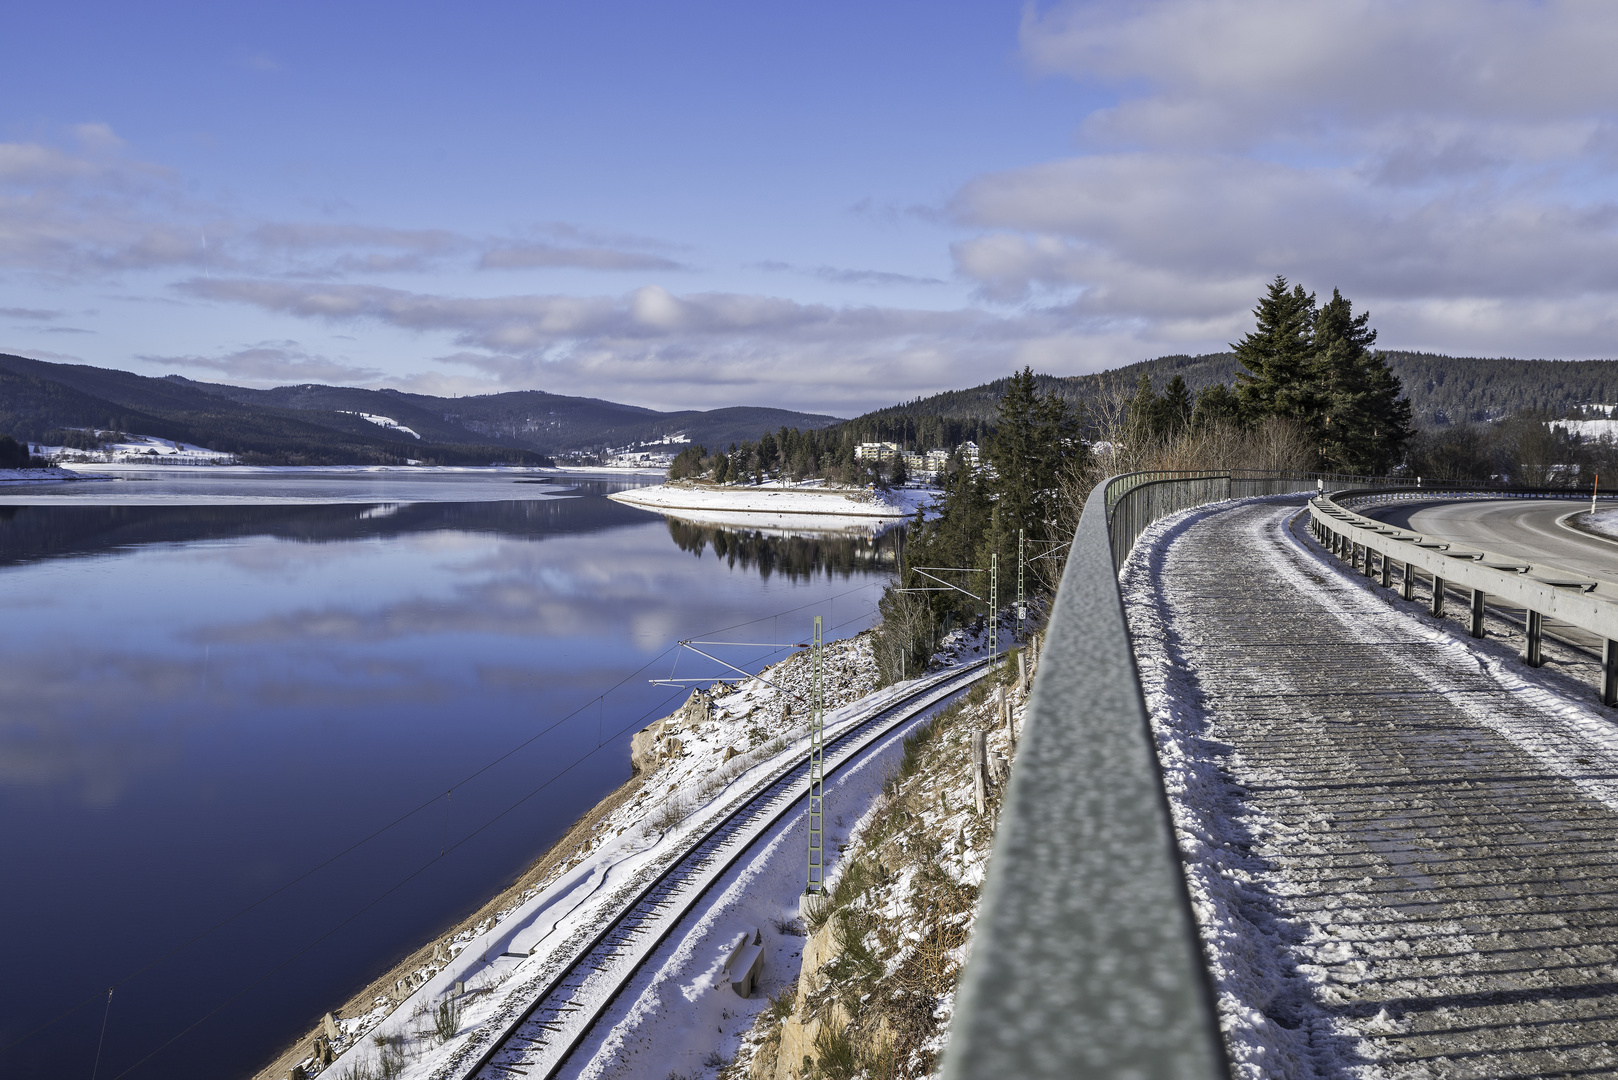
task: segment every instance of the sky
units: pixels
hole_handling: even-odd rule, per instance
[[[0,10],[8,61],[0,67],[0,352],[260,387],[317,381],[455,395],[533,388],[667,409],[756,404],[846,415],[1021,370],[1080,375],[1166,354],[1221,351],[1252,327],[1255,299],[1276,274],[1369,311],[1383,347],[1472,355],[1575,359],[1618,357],[1618,6],[1604,0],[1136,0],[1130,3],[558,3],[17,3]]]

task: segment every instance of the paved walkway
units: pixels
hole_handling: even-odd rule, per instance
[[[1609,713],[1559,698],[1554,680],[1518,667],[1503,643],[1474,646],[1363,579],[1348,575],[1286,524],[1299,508],[1270,502],[1220,511],[1175,530],[1133,577],[1129,612],[1148,692],[1172,764],[1170,778],[1216,952],[1235,1056],[1246,1076],[1496,1077],[1618,1075],[1618,743]]]

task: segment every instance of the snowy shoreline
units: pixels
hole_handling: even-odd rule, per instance
[[[863,489],[816,486],[785,486],[772,483],[756,486],[725,486],[677,481],[666,484],[614,493],[609,498],[635,507],[683,516],[697,514],[718,524],[720,517],[745,523],[749,515],[772,517],[787,515],[820,518],[835,522],[850,519],[895,521],[909,517],[932,500],[933,490],[909,488],[880,493]]]

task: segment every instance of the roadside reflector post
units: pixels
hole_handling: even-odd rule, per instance
[[[1543,665],[1542,651],[1543,617],[1541,613],[1530,610],[1526,612],[1526,637],[1524,651],[1520,657],[1531,667],[1538,667]]]
[[[1601,687],[1601,698],[1604,706],[1618,706],[1618,643],[1611,639],[1604,639],[1603,648],[1603,661]]]
[[[1474,638],[1484,638],[1484,590],[1474,588],[1471,592],[1470,615],[1470,635]]]
[[[1443,578],[1434,573],[1432,580],[1433,584],[1430,612],[1434,617],[1442,617],[1444,613],[1444,600],[1445,582]]]

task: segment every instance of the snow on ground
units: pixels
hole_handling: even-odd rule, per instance
[[[914,515],[917,509],[931,503],[935,489],[908,487],[887,492],[816,485],[784,486],[776,481],[761,485],[733,486],[677,481],[666,484],[616,493],[609,497],[631,505],[658,511],[678,511],[682,517],[697,512],[723,517],[726,522],[745,523],[749,515],[808,515],[818,518],[875,518],[900,519]]]
[[[1593,419],[1591,420],[1557,420],[1548,422],[1551,428],[1558,428],[1587,439],[1618,438],[1618,419]]]
[[[418,970],[390,997],[378,997],[370,1013],[341,1019],[335,1068],[363,1070],[380,1055],[375,1036],[404,1036],[410,1077],[434,1076],[465,1047],[467,1036],[505,1010],[508,994],[544,978],[623,901],[679,853],[685,836],[704,825],[786,762],[804,753],[807,715],[800,705],[792,716],[782,716],[782,694],[751,679],[738,684],[716,683],[708,720],[665,727],[661,735],[680,739],[680,753],[639,778],[641,792],[605,818],[588,841],[554,872],[488,923],[455,934],[440,951],[445,957]],[[904,692],[907,686],[891,687],[858,705],[874,689],[875,669],[867,634],[827,644],[825,652],[828,738],[876,703]],[[434,1045],[431,1011],[460,981],[469,989],[456,1038]],[[808,695],[810,673],[807,653],[799,653],[761,674],[792,693]],[[313,1059],[304,1062],[305,1071],[314,1074]]]
[[[421,436],[412,429],[387,416],[347,410],[337,410],[346,414],[357,416],[377,426],[402,432],[420,440]]]
[[[113,463],[210,465],[234,462],[234,455],[193,444],[150,436],[126,434],[122,441],[105,444],[100,451],[88,451],[62,446],[38,445],[33,452],[46,458],[55,460],[65,467]]]
[[[1119,577],[1196,913],[1207,945],[1226,1036],[1238,1075],[1246,1080],[1276,1076],[1391,1075],[1366,1066],[1367,1040],[1401,1031],[1400,1022],[1378,1014],[1324,1028],[1306,1018],[1313,995],[1332,992],[1311,982],[1358,951],[1411,951],[1406,941],[1374,941],[1355,927],[1315,922],[1332,918],[1330,903],[1299,926],[1284,924],[1257,896],[1269,887],[1288,893],[1286,881],[1260,883],[1245,852],[1261,844],[1280,849],[1306,842],[1293,827],[1257,811],[1232,791],[1230,747],[1220,741],[1218,719],[1204,713],[1202,689],[1190,666],[1176,661],[1167,643],[1176,640],[1174,598],[1159,587],[1168,546],[1199,521],[1236,504],[1225,503],[1172,515],[1145,530]],[[1426,642],[1417,659],[1391,652],[1387,656],[1481,727],[1497,732],[1546,771],[1608,806],[1618,810],[1618,782],[1610,768],[1591,768],[1589,763],[1618,761],[1618,736],[1609,717],[1575,696],[1568,677],[1521,663],[1511,642],[1470,639],[1458,625],[1389,601],[1369,580],[1313,553],[1305,539],[1283,525],[1297,509],[1289,496],[1272,497],[1276,509],[1246,536],[1228,538],[1250,556],[1246,572],[1272,588],[1305,596],[1371,648],[1394,639]],[[1482,674],[1510,693],[1511,709],[1456,689]],[[1250,762],[1241,767],[1241,783],[1285,785],[1291,778],[1254,769]],[[1364,595],[1364,602],[1344,603],[1344,581]],[[1295,1026],[1282,1026],[1272,1017],[1292,1011]]]
[[[1585,512],[1573,515],[1570,522],[1575,526],[1608,536],[1618,537],[1618,509],[1607,509],[1593,513]]]
[[[617,1023],[603,1024],[577,1051],[568,1074],[593,1080],[664,1080],[671,1075],[695,1077],[733,1058],[758,1014],[769,1006],[769,997],[795,981],[805,941],[797,917],[806,878],[807,827],[802,814],[791,814],[776,825],[753,853],[733,868],[629,985],[617,1008]],[[826,786],[827,827],[824,838],[829,876],[835,874],[841,848],[871,811],[903,752],[903,738],[937,712],[943,705],[925,712],[884,738],[876,748],[830,778]],[[737,996],[722,965],[738,936],[757,930],[767,947],[762,980],[748,999]]]

